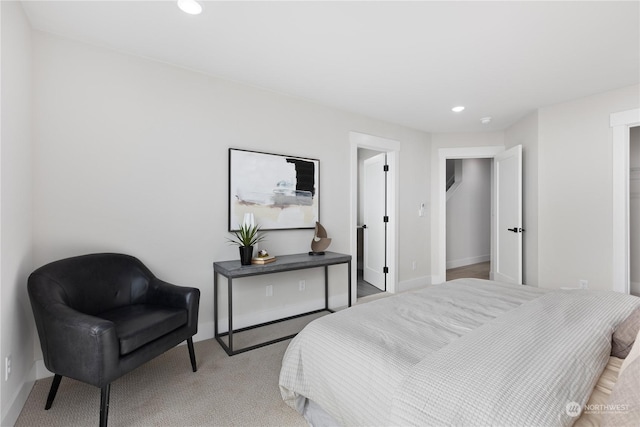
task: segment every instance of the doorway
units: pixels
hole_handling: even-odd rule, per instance
[[[432,245],[431,253],[432,269],[432,283],[443,283],[446,279],[446,159],[485,158],[493,159],[492,197],[491,266],[490,279],[509,283],[522,284],[522,241],[524,229],[522,225],[522,146],[518,145],[505,150],[504,146],[442,148],[437,150],[437,155],[432,156],[432,187],[433,215],[431,225]]]
[[[467,159],[447,159],[446,206],[446,281],[461,278],[475,278],[490,279],[491,237],[492,176],[493,158],[469,158]]]
[[[634,127],[640,126],[640,109],[634,109],[610,114],[610,126],[613,132],[612,168],[613,174],[613,217],[612,238],[613,242],[612,259],[613,272],[612,277],[612,290],[627,294],[631,293],[630,278],[631,263],[630,256],[631,225],[630,216],[630,178],[631,132]]]
[[[382,258],[386,261],[386,265],[378,265],[381,270],[386,267],[384,276],[386,280],[386,292],[395,293],[398,277],[397,266],[398,242],[396,237],[398,232],[398,214],[397,197],[398,191],[397,168],[397,159],[401,142],[357,132],[350,132],[351,154],[351,213],[350,242],[351,254],[356,258],[358,254],[359,239],[358,235],[364,232],[361,225],[365,225],[358,216],[358,209],[361,192],[359,188],[359,161],[358,154],[359,150],[369,150],[360,152],[378,155],[383,153],[386,157],[386,162],[388,166],[386,176],[386,223],[386,246]],[[352,277],[358,277],[358,262],[352,262]],[[356,301],[358,297],[357,286],[353,286],[352,291],[352,300]],[[365,238],[363,234],[362,239],[363,246]],[[364,253],[364,247],[360,250]]]
[[[358,272],[357,277],[358,297],[363,297],[386,291],[386,278],[387,274],[385,268],[387,264],[386,256],[387,236],[386,224],[382,221],[387,214],[387,205],[386,201],[387,189],[387,167],[386,152],[358,147],[358,249],[357,258]]]

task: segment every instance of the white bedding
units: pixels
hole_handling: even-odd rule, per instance
[[[565,406],[571,399],[583,405],[608,358],[612,330],[640,303],[640,299],[619,294],[576,291],[552,292],[534,288],[473,279],[460,280],[372,302],[333,314],[312,322],[292,341],[284,357],[280,380],[281,395],[289,405],[301,412],[308,397],[343,425],[373,425],[496,424],[538,424],[569,425],[573,419],[563,415]],[[549,351],[568,362],[548,367]],[[569,384],[553,380],[564,376],[569,379]],[[545,411],[552,415],[537,419],[538,413]],[[536,405],[556,405],[542,409]]]

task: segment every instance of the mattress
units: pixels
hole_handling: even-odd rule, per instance
[[[624,360],[616,357],[610,357],[590,396],[586,406],[587,410],[583,410],[573,425],[575,427],[601,427],[602,412],[597,410],[590,410],[587,408],[605,408],[608,402],[619,375],[621,366]],[[337,427],[341,424],[329,414],[317,403],[307,399],[302,414],[309,424],[315,427]]]
[[[330,315],[309,324],[291,343],[284,357],[279,385],[285,402],[303,414],[310,400],[319,405],[339,425],[525,424],[570,425],[575,420],[564,410],[569,401],[584,405],[608,360],[612,330],[640,303],[640,299],[619,294],[582,291],[552,291],[476,279],[462,279],[375,301]]]

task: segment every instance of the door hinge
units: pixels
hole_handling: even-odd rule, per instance
[[[385,164],[383,167],[383,171],[386,172],[390,171],[389,170],[389,165]]]
[[[389,269],[386,265],[384,268],[383,266],[383,272],[384,274],[388,274],[389,273]]]
[[[383,222],[386,223],[390,222],[389,221],[389,216],[386,216],[386,214],[383,218]]]

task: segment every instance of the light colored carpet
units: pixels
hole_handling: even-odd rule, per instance
[[[192,373],[187,347],[182,345],[171,350],[112,383],[108,423],[109,427],[126,426],[307,426],[305,420],[282,401],[277,383],[282,359],[289,340],[229,357],[214,339],[194,343],[199,371]],[[97,426],[99,421],[100,389],[68,378],[63,378],[52,408],[46,412],[44,408],[52,377],[37,381],[17,421],[16,426]]]

